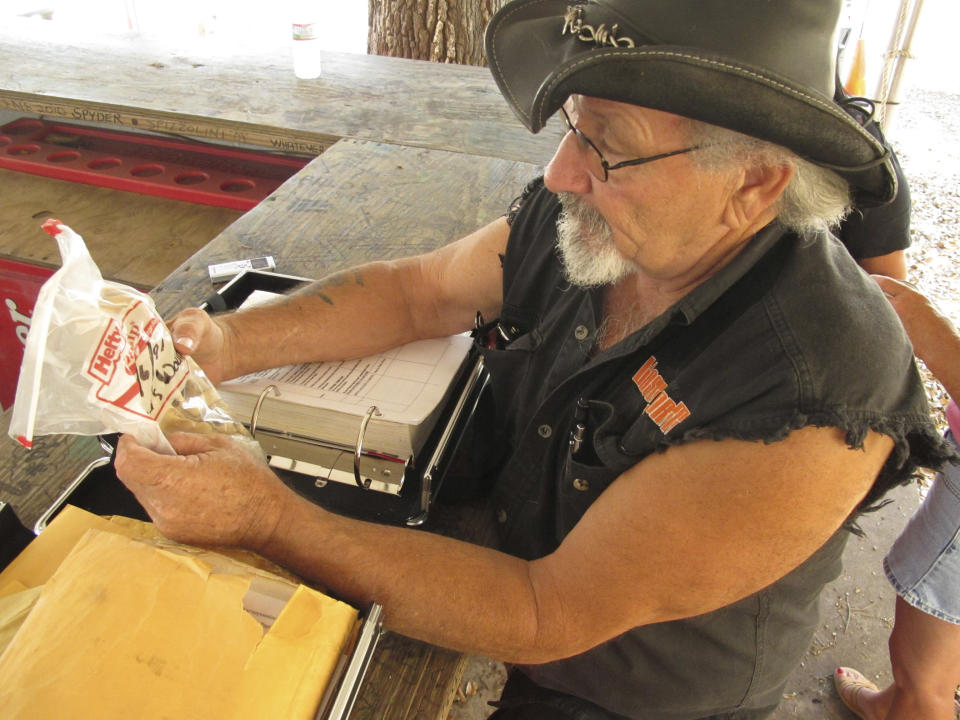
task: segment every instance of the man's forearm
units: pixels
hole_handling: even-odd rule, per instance
[[[260,550],[264,555],[286,567],[331,589],[335,594],[361,606],[374,601],[384,606],[386,626],[393,631],[441,646],[515,662],[540,662],[555,658],[555,653],[539,646],[536,590],[528,562],[493,550],[433,534],[351,520],[324,511],[297,496],[285,508],[272,539]]]
[[[943,367],[938,369],[931,367],[931,371],[941,383],[949,396],[960,405],[960,361],[951,364],[947,364]],[[955,357],[960,358],[960,354]]]
[[[412,259],[392,262],[376,262],[339,272],[317,281],[300,290],[267,305],[223,315],[215,318],[229,337],[229,347],[233,348],[228,375],[232,377],[279,365],[301,362],[360,357],[416,339],[418,328],[406,297],[406,275],[416,272],[416,261]]]
[[[301,362],[361,357],[418,339],[448,335],[471,329],[477,310],[487,314],[498,312],[502,289],[499,254],[504,250],[509,229],[502,217],[466,237],[423,256],[367,264],[333,274],[293,294],[267,306],[221,316],[217,320],[227,337],[227,356],[223,379],[279,365]]]
[[[383,526],[335,516],[292,492],[262,462],[238,450],[230,437],[175,433],[169,437],[177,456],[158,455],[125,436],[119,443],[115,469],[166,537],[191,544],[244,547],[261,553],[359,606],[374,601],[384,606],[390,629],[440,645],[515,662],[541,663],[579,653],[637,626],[702,614],[758,591],[798,565],[828,538],[863,497],[892,448],[892,440],[871,432],[860,451],[847,448],[841,430],[815,428],[796,431],[784,440],[771,444],[734,441],[688,443],[649,457],[626,472],[606,489],[553,553],[530,561],[416,530]],[[793,502],[799,510],[784,517],[779,509]],[[755,547],[770,547],[770,553],[755,553]],[[758,468],[744,475],[742,467]]]
[[[943,386],[949,396],[960,403],[960,333],[948,319],[930,306],[930,321],[932,329],[927,331],[928,337],[920,338],[914,326],[908,326],[917,356],[923,360],[929,370]]]

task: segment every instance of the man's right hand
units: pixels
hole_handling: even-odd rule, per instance
[[[229,341],[233,335],[227,328],[204,311],[197,308],[187,308],[176,315],[170,323],[170,328],[176,350],[183,354],[192,356],[213,384],[218,385],[222,380],[232,378],[229,348]]]

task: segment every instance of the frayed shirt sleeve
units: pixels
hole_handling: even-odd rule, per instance
[[[543,176],[538,176],[527,184],[521,194],[511,202],[505,215],[508,225],[513,225],[513,222],[529,197],[538,189],[543,185]]]

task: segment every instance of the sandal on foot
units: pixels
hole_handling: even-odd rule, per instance
[[[846,707],[860,718],[864,718],[858,702],[860,693],[864,690],[879,692],[879,688],[861,673],[854,669],[846,667],[839,667],[834,674],[834,683],[841,700]]]

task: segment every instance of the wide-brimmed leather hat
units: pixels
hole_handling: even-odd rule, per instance
[[[572,93],[631,103],[707,122],[778,144],[815,163],[836,171],[851,184],[858,205],[875,205],[890,201],[897,190],[888,150],[835,102],[837,29],[841,0],[577,0],[514,0],[495,13],[486,31],[487,60],[501,92],[529,130],[536,134]]]

